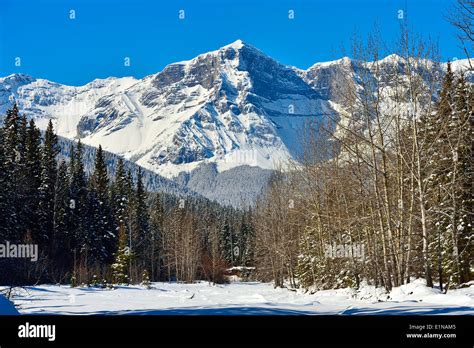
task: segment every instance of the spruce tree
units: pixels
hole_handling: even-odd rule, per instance
[[[253,237],[254,233],[250,219],[250,213],[244,213],[242,216],[239,239],[239,245],[240,253],[239,258],[240,264],[244,266],[248,266],[251,262],[253,258],[252,247],[253,249]]]
[[[50,253],[53,242],[53,228],[54,206],[54,190],[56,182],[57,170],[57,162],[56,157],[59,153],[58,142],[56,134],[54,133],[52,121],[50,120],[44,136],[44,143],[41,150],[41,183],[39,189],[39,203],[38,214],[40,230],[39,242],[42,248]]]
[[[72,148],[70,166],[69,164],[70,178],[70,197],[69,212],[70,220],[69,224],[75,243],[73,251],[77,261],[80,255],[84,260],[87,256],[90,246],[90,237],[88,231],[87,200],[88,196],[87,183],[82,156],[83,158],[83,151],[80,139],[77,144],[76,148]]]
[[[444,78],[435,113],[423,120],[422,127],[424,140],[427,145],[424,154],[424,160],[430,173],[425,183],[428,195],[430,220],[433,228],[433,233],[430,240],[430,246],[432,262],[437,264],[439,282],[441,289],[471,280],[469,260],[472,254],[468,236],[472,234],[472,133],[472,105],[469,100],[469,89],[462,73],[456,80],[449,63]]]
[[[119,159],[117,165],[115,177],[111,194],[111,200],[113,205],[114,211],[114,218],[117,225],[117,230],[120,225],[128,226],[128,213],[129,189],[127,181],[127,175],[125,171],[124,163],[122,159]]]
[[[40,199],[39,189],[41,184],[41,135],[40,131],[36,126],[34,120],[30,120],[27,130],[26,137],[25,156],[24,181],[25,189],[24,187],[25,199],[23,209],[25,222],[27,230],[31,233],[33,240],[38,240],[40,235],[38,212],[38,207]]]
[[[9,174],[7,170],[6,162],[6,158],[4,144],[4,130],[0,127],[0,219],[3,223],[0,226],[0,241],[5,241],[7,237],[8,233],[7,226],[9,225],[8,221],[10,210],[8,199],[9,197],[9,193],[8,189],[9,185]]]
[[[431,262],[437,265],[438,277],[441,288],[452,272],[447,270],[451,269],[452,257],[452,243],[451,234],[447,232],[449,224],[449,204],[447,204],[447,189],[449,186],[449,175],[452,153],[449,147],[447,128],[452,116],[454,105],[454,75],[451,69],[451,65],[448,63],[435,113],[431,114],[421,121],[420,126],[424,147],[423,155],[424,167],[428,170],[430,174],[424,182],[427,188],[428,206],[428,210],[433,233],[429,235],[429,246]]]
[[[474,258],[472,241],[473,231],[472,225],[474,181],[473,174],[473,154],[474,114],[472,99],[473,95],[470,95],[470,89],[466,81],[463,72],[456,81],[455,102],[455,110],[453,113],[452,121],[449,125],[450,142],[453,153],[453,161],[451,175],[451,186],[450,193],[452,213],[451,214],[451,225],[454,254],[454,266],[456,273],[455,281],[458,283],[464,283],[468,282],[472,279],[471,268],[469,264]]]
[[[24,150],[26,129],[25,122],[25,118],[20,116],[19,111],[16,104],[11,109],[7,110],[3,126],[0,132],[1,137],[0,142],[0,219],[0,243],[7,241],[14,243],[21,243],[25,242],[27,236],[25,223],[22,219],[24,215],[23,205],[26,197],[24,189],[25,177],[25,155]],[[14,284],[25,280],[26,273],[24,264],[20,263],[13,259],[4,258],[0,258],[0,282],[7,284]]]
[[[2,133],[2,148],[3,166],[2,171],[4,172],[2,188],[4,192],[4,219],[1,224],[4,229],[4,238],[11,242],[17,242],[21,241],[24,231],[21,223],[19,214],[20,200],[20,191],[19,187],[20,181],[20,164],[23,160],[20,150],[20,117],[18,108],[15,103],[12,108],[7,110]]]
[[[235,245],[235,236],[233,235],[233,231],[231,227],[227,213],[225,213],[223,218],[223,222],[220,228],[220,248],[222,257],[232,266],[234,266],[234,262],[233,249]]]
[[[142,274],[142,278],[141,285],[148,289],[152,288],[151,287],[151,284],[149,274],[147,270],[145,269]]]
[[[141,168],[139,168],[137,173],[136,188],[132,205],[132,221],[131,225],[132,231],[131,230],[134,248],[133,252],[136,255],[142,266],[146,263],[144,262],[146,253],[150,245],[149,222],[149,217],[147,205],[147,193],[144,187]]]
[[[18,237],[21,239],[26,238],[30,240],[32,236],[31,225],[31,217],[34,221],[34,214],[33,216],[34,207],[28,195],[30,173],[27,172],[27,136],[28,138],[27,121],[26,116],[20,115],[19,119],[17,151],[15,160],[16,166],[16,175],[15,179],[16,185],[15,196],[16,194],[15,207],[17,218]]]
[[[91,215],[94,220],[91,227],[93,235],[97,239],[94,243],[94,248],[96,251],[98,260],[109,263],[113,261],[113,254],[116,248],[116,235],[113,227],[112,214],[109,202],[109,184],[107,171],[103,151],[100,145],[96,154],[94,171],[91,180],[91,185],[92,201],[90,202],[92,210]]]
[[[54,260],[55,266],[59,271],[59,274],[64,274],[71,270],[73,258],[71,251],[74,245],[73,235],[70,233],[69,216],[70,209],[69,186],[69,177],[68,168],[66,163],[63,159],[58,166],[57,177],[55,185],[54,208],[54,219],[53,223],[54,237],[53,239],[55,242],[52,249],[52,259]]]
[[[129,284],[130,280],[128,272],[130,257],[131,257],[130,250],[127,244],[128,244],[127,237],[124,226],[120,224],[119,230],[118,245],[118,249],[115,255],[115,261],[112,265],[112,271],[115,284]]]

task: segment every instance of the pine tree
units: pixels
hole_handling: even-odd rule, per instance
[[[18,149],[20,141],[19,136],[20,120],[20,116],[18,108],[15,103],[11,109],[7,110],[5,119],[4,120],[4,129],[3,136],[4,140],[3,143],[6,151],[12,150],[6,154],[9,160],[14,162],[16,157],[18,154],[16,150]]]
[[[69,168],[70,174],[70,196],[69,213],[70,219],[69,224],[73,239],[76,243],[73,246],[73,250],[76,259],[80,256],[86,259],[90,248],[90,239],[88,228],[89,217],[87,215],[88,211],[87,207],[88,197],[87,182],[82,159],[83,155],[82,145],[79,139],[76,148],[72,147],[71,158]]]
[[[132,207],[132,221],[131,225],[132,231],[131,230],[134,249],[133,251],[138,260],[142,260],[141,264],[144,265],[143,261],[145,258],[146,252],[150,245],[149,222],[149,218],[147,204],[147,194],[144,187],[141,168],[139,168],[137,173],[136,190],[134,196]]]
[[[434,232],[431,239],[430,248],[432,252],[432,260],[437,263],[438,275],[441,288],[467,281],[471,278],[467,259],[472,255],[468,236],[472,234],[471,218],[472,219],[472,112],[470,111],[469,92],[465,79],[463,75],[456,79],[449,64],[444,78],[440,96],[435,113],[425,120],[423,126],[425,143],[432,145],[427,147],[424,157],[431,174],[425,182],[429,201],[429,211]]]
[[[28,195],[29,182],[30,176],[27,170],[27,136],[28,138],[27,121],[26,116],[20,115],[19,119],[18,136],[18,140],[16,158],[16,192],[15,208],[17,216],[17,227],[20,232],[19,236],[21,235],[31,237],[32,232],[29,228],[31,225],[30,217],[34,219],[31,209],[33,209],[30,198]]]
[[[125,171],[124,163],[122,159],[119,159],[117,165],[116,173],[115,178],[111,192],[111,200],[113,204],[114,212],[114,217],[116,222],[118,226],[122,224],[127,227],[128,223],[128,192],[129,190],[127,180],[127,175]]]
[[[446,189],[448,186],[448,174],[450,170],[450,161],[452,154],[448,145],[448,133],[447,128],[453,112],[454,104],[454,75],[451,69],[451,65],[448,62],[447,71],[444,77],[442,87],[437,105],[436,112],[421,120],[420,124],[420,128],[424,146],[423,156],[424,166],[430,174],[425,181],[427,197],[429,201],[428,206],[428,211],[433,231],[429,237],[429,246],[431,262],[437,264],[438,277],[442,289],[446,277],[450,276],[449,266],[452,242],[449,235],[446,231],[449,225],[449,208],[446,201],[447,195]]]
[[[222,221],[220,228],[220,248],[222,257],[230,264],[228,265],[235,266],[234,253],[234,249],[238,244],[237,239],[234,232],[233,227],[231,224],[230,213],[227,208],[221,217]]]
[[[20,162],[22,161],[19,143],[20,141],[19,133],[20,125],[20,117],[18,108],[15,103],[11,109],[7,110],[2,133],[2,163],[3,181],[2,185],[4,204],[2,216],[5,218],[2,221],[3,233],[5,240],[12,242],[21,241],[23,232],[18,209],[20,204],[19,193]]]
[[[151,288],[151,284],[149,274],[147,270],[145,269],[142,274],[142,280],[141,285],[148,289],[150,289]]]
[[[103,151],[100,144],[96,154],[95,161],[95,165],[93,174],[92,179],[93,186],[97,193],[99,200],[104,203],[108,202],[108,181],[107,168],[105,162]]]
[[[74,238],[70,231],[69,218],[70,207],[69,188],[69,176],[67,164],[63,161],[61,161],[58,168],[56,184],[55,185],[54,210],[54,219],[53,223],[54,235],[54,241],[52,257],[57,268],[59,268],[59,273],[63,274],[69,271],[72,267],[72,260],[73,262],[71,251],[75,245]]]
[[[126,243],[128,243],[127,238],[123,224],[119,228],[119,232],[118,249],[115,255],[115,261],[112,265],[112,269],[113,273],[114,283],[119,284],[129,284],[130,280],[128,273],[129,262],[131,257],[130,250]]]
[[[39,227],[38,208],[40,197],[39,190],[41,183],[41,135],[40,131],[36,126],[34,120],[30,120],[27,130],[26,138],[25,157],[25,163],[24,174],[25,178],[24,182],[25,188],[24,214],[25,223],[28,231],[31,233],[33,240],[38,240],[40,233]]]
[[[453,245],[453,265],[455,269],[456,276],[454,280],[458,283],[465,283],[472,279],[469,262],[474,259],[472,241],[473,231],[472,226],[474,181],[473,174],[473,157],[474,111],[472,108],[473,104],[469,102],[470,95],[471,97],[469,87],[462,72],[456,82],[455,103],[455,110],[452,117],[452,121],[449,125],[449,142],[453,151],[450,194],[452,211],[451,216],[451,226]]]
[[[44,143],[41,150],[41,183],[39,189],[39,205],[38,212],[39,224],[41,229],[39,241],[40,245],[50,253],[53,242],[53,229],[54,207],[54,188],[56,183],[57,169],[57,162],[56,157],[59,152],[57,137],[54,131],[51,119],[45,132]]]
[[[244,266],[248,266],[252,262],[253,256],[252,250],[253,248],[253,239],[254,233],[250,219],[250,213],[245,213],[242,217],[240,232],[239,239],[239,244],[240,254],[239,256],[240,262],[238,263]]]
[[[0,224],[0,241],[6,240],[8,236],[8,230],[10,209],[9,200],[8,202],[10,192],[8,190],[10,186],[9,179],[9,174],[7,170],[5,149],[4,146],[4,130],[0,127],[0,221],[2,221],[2,224]]]
[[[112,214],[109,202],[109,184],[107,171],[103,151],[100,145],[95,158],[95,165],[93,174],[91,178],[90,200],[91,217],[94,218],[90,227],[92,235],[95,239],[93,243],[93,248],[98,259],[104,262],[109,263],[113,261],[113,254],[116,248],[116,236],[114,232],[114,228],[112,218]]]
[[[132,170],[128,170],[126,176],[125,182],[127,198],[127,206],[126,213],[127,229],[129,240],[133,239],[132,238],[132,225],[133,213],[135,198],[135,189],[133,177],[131,171]]]
[[[474,190],[474,170],[473,166],[474,150],[474,85],[471,84],[468,89],[467,108],[466,116],[468,119],[466,126],[466,136],[467,140],[461,152],[460,159],[464,163],[463,198],[463,214],[468,216],[462,216],[463,224],[460,230],[459,244],[460,248],[460,269],[461,267],[460,281],[465,283],[474,279],[474,235],[473,231],[474,217],[474,198],[473,194]]]

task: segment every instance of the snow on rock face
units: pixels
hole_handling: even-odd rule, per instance
[[[82,116],[90,110],[100,98],[106,95],[113,95],[135,83],[136,79],[128,77],[122,78],[110,78],[102,80],[95,80],[83,86],[77,87],[58,84],[42,79],[35,79],[25,74],[16,74],[0,79],[0,114],[2,118],[6,111],[16,101],[21,111],[29,117],[34,119],[40,128],[45,129],[49,120],[53,120],[59,135],[71,138],[77,137],[77,125]]]
[[[146,153],[138,162],[146,167],[150,167],[166,175],[170,164],[184,169],[193,167],[198,162],[215,162],[219,164],[219,169],[228,169],[241,164],[259,165],[264,168],[272,168],[271,160],[291,157],[287,145],[284,139],[285,131],[293,131],[289,128],[279,127],[276,117],[288,115],[288,105],[299,98],[316,99],[316,95],[293,70],[278,63],[254,48],[239,41],[215,51],[201,55],[189,61],[172,64],[159,73],[147,78],[148,88],[142,93],[143,87],[138,84],[129,92],[138,96],[138,103],[149,108],[154,120],[160,121],[156,127],[166,124],[170,125],[162,132],[150,151],[143,149]],[[306,108],[306,116],[310,116],[310,106]],[[249,163],[249,157],[253,158],[255,163]],[[269,149],[273,154],[273,159],[269,154]],[[313,104],[317,105],[318,101],[314,99]]]
[[[329,113],[336,115],[342,110],[340,98],[336,92],[341,83],[341,76],[354,64],[348,57],[333,62],[316,64],[306,71],[283,65],[252,46],[239,40],[215,51],[202,54],[191,60],[168,65],[160,72],[138,80],[131,77],[99,79],[80,87],[66,86],[21,74],[0,78],[0,115],[16,101],[27,116],[35,119],[39,127],[45,129],[49,118],[53,120],[59,135],[72,139],[79,137],[86,144],[94,146],[101,144],[104,149],[122,156],[164,176],[173,177],[184,171],[189,171],[204,163],[215,163],[220,172],[242,165],[247,165],[270,169],[300,154],[302,129],[310,122],[321,122],[321,115]],[[389,55],[381,64],[401,64],[398,60]]]

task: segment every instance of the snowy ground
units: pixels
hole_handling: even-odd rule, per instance
[[[21,314],[127,314],[150,315],[234,315],[323,314],[327,315],[340,314],[351,315],[360,314],[407,315],[425,315],[441,314],[474,315],[474,283],[471,287],[451,291],[443,295],[436,289],[427,288],[422,281],[417,281],[395,289],[388,295],[381,290],[370,286],[364,286],[358,291],[347,289],[320,291],[314,294],[290,291],[286,289],[274,289],[271,284],[253,282],[245,283],[238,282],[225,285],[211,285],[205,282],[195,284],[153,283],[151,290],[138,286],[125,286],[114,289],[84,288],[72,288],[68,286],[44,285],[24,288],[16,291],[13,300]],[[5,314],[3,310],[0,305],[0,314]]]

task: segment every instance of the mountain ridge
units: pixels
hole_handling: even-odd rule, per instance
[[[347,57],[332,61],[316,63],[306,70],[280,63],[257,48],[241,40],[237,40],[216,50],[203,53],[189,60],[169,64],[160,71],[140,79],[132,77],[112,77],[94,80],[82,86],[68,86],[23,74],[13,74],[0,79],[0,115],[15,101],[27,116],[35,119],[42,130],[51,118],[59,135],[72,139],[82,138],[82,143],[97,147],[100,143],[103,148],[168,178],[175,178],[182,172],[190,172],[202,165],[215,164],[219,173],[245,164],[269,170],[301,155],[301,131],[307,124],[320,122],[318,115],[333,114],[337,117],[342,108],[336,92],[338,75],[356,61]],[[392,54],[379,61],[385,64],[398,64],[402,57]],[[454,62],[455,66],[466,65],[466,60]]]

